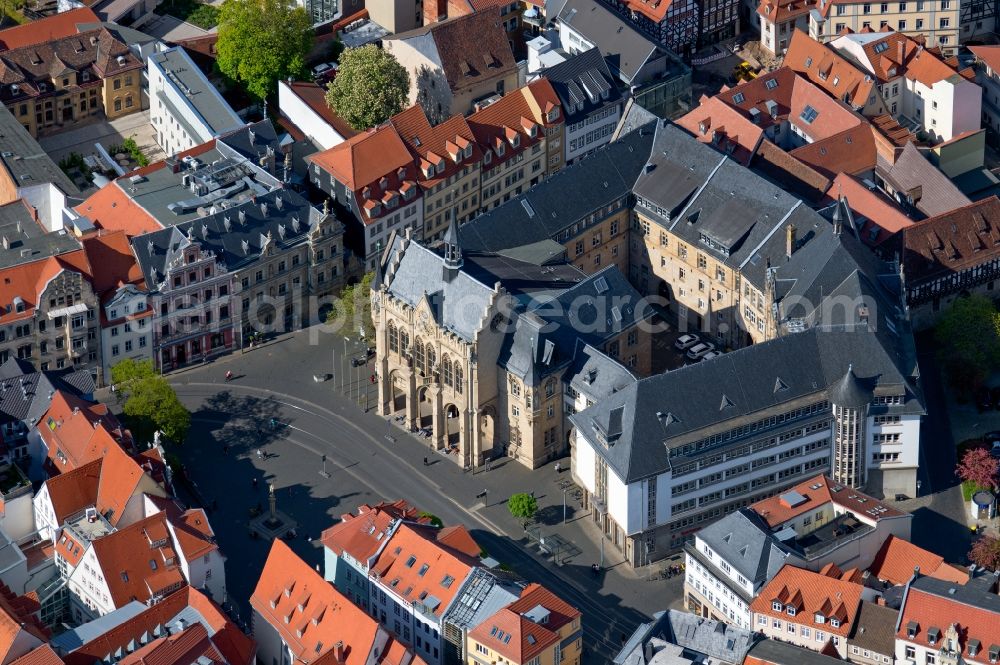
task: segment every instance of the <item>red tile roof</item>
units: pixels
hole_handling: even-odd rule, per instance
[[[23,656],[12,661],[9,665],[63,665],[63,662],[51,647],[47,644],[43,644]]]
[[[48,408],[39,421],[38,432],[46,447],[51,473],[66,473],[100,458],[111,445],[119,445],[118,440],[128,443],[118,421],[105,404],[89,402],[63,391],[55,391]]]
[[[193,508],[187,510],[176,518],[171,519],[170,523],[174,530],[174,535],[178,546],[186,560],[194,560],[218,549],[215,539],[215,534],[203,509],[199,508]]]
[[[397,529],[371,566],[372,573],[381,579],[382,583],[408,603],[424,603],[430,613],[440,616],[457,593],[477,560],[468,553],[468,546],[464,547],[465,551],[453,549],[442,542],[440,538],[454,542],[466,542],[464,537],[460,538],[453,532],[442,534],[442,530],[435,527],[403,523]],[[438,600],[437,605],[430,606],[431,598]]]
[[[40,622],[36,615],[39,609],[37,601],[32,601],[24,597],[15,595],[7,585],[0,582],[0,661],[7,662],[26,655],[29,651],[39,647],[48,640],[50,633]]]
[[[942,80],[947,79],[958,74],[955,68],[948,66],[935,50],[925,48],[922,43],[901,33],[888,31],[885,37],[866,42],[861,45],[869,67],[879,82],[885,82],[900,76],[920,82],[929,87]]]
[[[914,284],[954,274],[973,266],[985,264],[1000,254],[1000,200],[995,195],[911,225],[903,229],[893,241],[901,247],[903,258],[903,267],[909,283]]]
[[[49,478],[45,482],[54,510],[56,523],[61,525],[70,516],[94,505],[100,480],[100,473],[102,464],[100,458],[66,473]]]
[[[209,639],[207,631],[202,624],[196,623],[180,631],[151,641],[118,661],[118,665],[190,665],[196,662],[202,665],[206,661],[220,665],[226,662],[224,658]]]
[[[902,229],[914,224],[914,220],[910,219],[893,201],[876,190],[872,191],[853,176],[842,173],[837,175],[827,192],[823,204],[832,205],[841,196],[845,197],[848,206],[855,215],[855,221],[861,223],[861,240],[872,247],[878,245]]]
[[[978,662],[988,662],[988,654],[993,645],[1000,644],[1000,613],[946,596],[934,594],[911,586],[905,595],[896,635],[898,645],[900,641],[930,647],[931,652],[941,648],[943,635],[952,624],[956,624],[958,635],[958,650],[968,663],[968,646],[971,640],[979,641]],[[935,645],[930,645],[929,636],[930,628],[937,628],[940,634]],[[908,637],[911,621],[915,629],[914,637]],[[984,591],[984,595],[994,595]]]
[[[754,503],[750,507],[764,519],[770,527],[774,528],[800,515],[832,502],[850,511],[861,519],[876,520],[901,516],[905,514],[880,502],[873,498],[858,491],[835,483],[824,475],[818,475],[799,484],[777,495]],[[793,506],[786,499],[793,491],[806,499]],[[872,511],[878,512],[877,516],[871,515]]]
[[[100,298],[107,292],[115,290],[123,283],[144,285],[142,272],[131,250],[127,234],[123,231],[99,232],[82,239],[82,244],[92,270],[92,281],[94,290]]]
[[[0,270],[0,308],[6,308],[9,304],[11,309],[0,309],[0,325],[32,317],[42,292],[51,280],[65,270],[79,273],[88,279],[91,273],[90,267],[82,250],[76,250],[65,254]],[[23,308],[19,311],[13,304],[16,297],[23,301]]]
[[[383,541],[388,537],[390,529],[394,522],[400,519],[404,519],[421,523],[429,523],[429,518],[420,518],[417,510],[401,499],[393,503],[382,503],[371,506],[364,504],[359,507],[356,515],[348,513],[341,516],[341,521],[322,532],[321,539],[323,545],[339,556],[345,552],[357,561],[364,563],[377,552]]]
[[[469,633],[471,638],[495,651],[516,664],[526,663],[560,640],[559,630],[568,623],[580,618],[582,613],[539,584],[530,584],[523,591],[520,598],[484,620]],[[540,606],[549,613],[545,623],[537,623],[525,615]]]
[[[825,91],[832,97],[850,103],[856,110],[864,107],[874,90],[875,81],[868,73],[861,70],[841,55],[834,49],[813,39],[804,31],[796,29],[793,33],[783,60],[783,65],[791,68]]]
[[[867,123],[861,123],[839,133],[792,150],[789,154],[829,178],[834,178],[838,173],[859,174],[871,172],[877,164],[877,150],[871,126]]]
[[[275,540],[250,601],[252,606],[271,627],[277,631],[298,663],[315,663],[328,657],[339,642],[343,648],[342,665],[362,665],[366,664],[378,638],[392,641],[377,622],[348,600],[310,566],[303,561],[281,540]],[[381,650],[386,653],[391,650],[386,644]],[[418,657],[413,662],[422,662]]]
[[[542,140],[545,127],[564,122],[561,111],[557,120],[551,123],[547,120],[546,113],[550,110],[561,106],[558,97],[550,82],[543,77],[515,91],[509,93],[497,101],[467,118],[468,124],[484,152],[489,147],[493,152],[491,166],[514,157]],[[519,136],[519,147],[514,148],[512,142],[514,135]],[[501,144],[505,146],[503,156],[498,155],[498,148]],[[534,126],[535,137],[530,136]]]
[[[966,47],[982,62],[995,72],[1000,72],[1000,46],[994,45],[983,45],[975,46],[971,45]]]
[[[915,568],[919,567],[920,574],[947,581],[965,584],[969,578],[968,571],[948,565],[942,557],[895,536],[891,535],[883,544],[868,570],[878,579],[896,585],[906,584],[913,576]]]
[[[63,657],[66,665],[92,665],[95,660],[102,660],[106,654],[125,648],[132,641],[139,642],[143,633],[153,635],[156,629],[163,626],[187,607],[194,609],[210,629],[212,642],[230,665],[252,665],[256,648],[254,641],[239,629],[212,600],[199,591],[189,586],[185,587],[125,622],[111,628]]]
[[[738,110],[734,109],[717,97],[703,97],[700,104],[684,116],[675,121],[677,125],[685,129],[701,142],[713,145],[719,149],[728,152],[734,160],[744,165],[748,165],[758,148],[764,136],[763,128],[749,119]]]
[[[475,143],[475,137],[471,128],[463,116],[455,115],[432,128],[421,106],[417,104],[393,117],[389,121],[406,144],[419,166],[419,180],[422,187],[429,188],[448,178],[467,165],[481,160],[482,154],[480,147]],[[443,170],[435,170],[434,175],[428,175],[426,167],[432,163],[437,164],[443,159]],[[466,146],[472,147],[470,157],[465,157],[463,151]]]
[[[161,230],[163,228],[155,218],[134,202],[118,182],[114,181],[106,185],[93,194],[82,203],[74,208],[77,213],[90,219],[98,228],[113,231],[123,231],[130,237]]]
[[[860,604],[863,587],[859,584],[785,564],[771,581],[767,583],[751,604],[751,611],[755,614],[782,619],[786,621],[821,629],[825,632],[845,638],[849,635]],[[781,610],[775,610],[772,603],[781,603]],[[816,622],[817,615],[823,617],[823,624]],[[794,608],[794,614],[789,616],[788,607]],[[839,621],[839,625],[835,627],[831,620]]]
[[[98,17],[90,8],[79,8],[72,10],[58,13],[22,25],[0,30],[0,51],[38,44],[66,37],[77,34],[77,24],[91,24],[101,22]]]
[[[774,23],[789,21],[808,14],[811,10],[815,9],[819,6],[815,0],[760,0],[758,7],[757,12],[764,20]]]

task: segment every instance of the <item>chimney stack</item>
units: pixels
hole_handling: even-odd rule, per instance
[[[786,228],[786,257],[790,259],[796,248],[797,238],[797,233],[796,228],[793,224],[789,224]]]
[[[905,49],[905,38],[898,40],[897,45],[897,60],[899,65],[902,65],[904,63]]]
[[[343,641],[339,641],[334,644],[332,649],[334,658],[336,662],[340,663],[345,662],[345,652],[344,645]]]

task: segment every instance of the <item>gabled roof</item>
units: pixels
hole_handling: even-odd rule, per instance
[[[51,397],[51,403],[38,424],[39,435],[46,446],[51,473],[66,473],[101,458],[109,448],[129,443],[117,420],[105,404],[90,402],[64,390],[55,390]]]
[[[755,512],[749,508],[741,508],[700,530],[696,536],[709,545],[718,556],[751,583],[755,588],[772,578],[785,565],[791,554],[771,533],[770,525]]]
[[[749,608],[755,614],[781,618],[788,621],[819,628],[825,632],[846,638],[852,630],[859,606],[863,587],[857,583],[792,566],[786,564],[773,579],[764,586]],[[785,609],[789,607],[795,607],[794,619]],[[775,610],[772,605],[775,601],[782,604],[781,610]],[[822,624],[816,622],[816,616],[822,616],[824,620]],[[838,626],[833,626],[832,618],[839,622]]]
[[[832,42],[831,47],[836,49],[845,41],[855,42],[860,46],[865,58],[861,63],[881,82],[888,81],[900,76],[919,82],[931,88],[935,83],[955,77],[954,82],[961,80],[957,71],[942,60],[934,50],[925,48],[923,44],[902,33],[889,31],[878,36],[857,33],[845,35]]]
[[[890,243],[893,248],[902,250],[903,268],[908,284],[914,285],[959,272],[971,266],[984,264],[989,258],[1000,254],[1000,200],[995,195],[919,222],[902,229]]]
[[[531,584],[524,589],[520,598],[484,620],[468,634],[471,638],[502,655],[513,663],[526,663],[561,639],[558,630],[568,623],[580,618],[582,613],[539,584]]]
[[[215,664],[220,665],[227,663],[225,659],[212,643],[204,626],[199,622],[180,631],[153,640],[121,659],[117,665],[190,665],[194,663],[201,665]]]
[[[970,45],[967,47],[976,57],[976,58],[984,63],[995,72],[1000,71],[1000,45]],[[1,38],[3,33],[0,33]]]
[[[914,220],[910,218],[890,199],[875,189],[871,189],[863,184],[855,177],[844,173],[839,173],[827,191],[823,203],[833,205],[840,197],[844,197],[859,227],[859,238],[866,244],[873,247],[883,242],[899,231],[914,224]]]
[[[408,148],[418,167],[417,178],[422,187],[429,188],[450,177],[470,164],[478,162],[482,156],[482,152],[468,123],[463,115],[455,115],[432,127],[421,106],[417,104],[392,117],[389,121]],[[444,170],[435,170],[434,176],[428,176],[423,167],[432,162],[437,166],[443,160]],[[464,151],[468,147],[472,148],[467,158]]]
[[[154,217],[144,210],[124,191],[116,180],[104,186],[74,208],[77,213],[86,217],[101,229],[122,231],[131,236],[139,235],[160,230],[162,226]]]
[[[175,630],[178,619],[183,619],[188,626],[196,622],[205,628],[213,644],[229,665],[251,665],[256,651],[256,644],[232,622],[217,604],[201,592],[188,585],[152,606],[124,614],[108,625],[106,619],[116,614],[107,615],[59,636],[53,643],[66,652],[63,656],[66,665],[91,665],[120,650],[127,650],[129,643],[146,644]]]
[[[607,105],[620,103],[622,97],[616,81],[599,49],[595,47],[571,56],[559,64],[546,68],[543,73],[552,85],[561,102],[568,122],[572,123]]]
[[[352,191],[358,192],[367,186],[376,185],[381,177],[394,175],[396,170],[408,167],[412,170],[412,158],[401,137],[390,123],[359,134],[328,150],[309,156],[307,160],[327,171]],[[416,173],[409,173],[407,177],[414,177]],[[379,190],[372,193],[378,195]]]
[[[344,651],[343,665],[362,665],[367,663],[377,639],[384,633],[378,623],[342,595],[310,566],[303,561],[281,540],[275,540],[250,601],[254,609],[277,632],[295,660],[300,663],[312,663],[328,654],[337,642],[343,643]]]
[[[504,77],[515,72],[517,67],[506,32],[501,23],[500,16],[496,11],[486,10],[451,19],[387,37],[386,41],[404,41],[427,36],[431,37],[436,54],[434,59],[443,71],[452,91],[461,90],[495,78]]]
[[[777,24],[778,23],[792,20],[806,15],[811,11],[818,7],[816,0],[761,0],[758,6],[757,13],[767,21]]]
[[[143,275],[132,252],[128,237],[124,231],[116,231],[106,232],[100,231],[96,234],[88,236],[82,240],[83,247],[92,270],[92,282],[95,293],[101,298],[107,293],[118,288],[121,283],[144,285]]]
[[[11,661],[25,656],[48,640],[50,633],[34,615],[39,609],[37,602],[29,602],[25,596],[16,596],[6,584],[0,583],[0,661],[9,665]]]
[[[32,317],[44,290],[50,281],[64,271],[80,273],[86,278],[90,278],[91,270],[85,254],[81,249],[57,256],[0,270],[0,324],[9,323]]]
[[[815,85],[823,89],[832,97],[850,103],[856,110],[864,107],[874,90],[875,80],[867,73],[862,71],[832,48],[813,39],[804,31],[795,28],[783,60],[783,65],[789,67],[807,78]]]
[[[883,544],[869,568],[870,573],[880,580],[896,585],[906,584],[912,577],[916,568],[919,568],[920,574],[959,584],[963,584],[969,580],[969,572],[946,563],[942,557],[891,534]]]
[[[100,22],[97,16],[88,6],[59,13],[0,31],[0,51],[13,49],[55,40],[77,34],[77,24]]]
[[[63,662],[49,644],[43,644],[24,655],[10,662],[9,665],[63,665]]]
[[[102,463],[100,459],[96,459],[71,471],[51,477],[45,483],[53,506],[56,522],[61,525],[69,516],[94,505],[100,480],[100,474]]]
[[[625,83],[640,82],[635,80],[650,60],[665,56],[664,51],[654,42],[643,34],[632,24],[602,4],[586,0],[567,0],[558,14],[558,20],[584,36],[587,40],[598,48],[607,60],[610,68]],[[661,6],[670,4],[663,1]]]
[[[744,661],[744,665],[837,665],[845,662],[838,657],[800,647],[790,643],[772,639],[765,639],[760,641],[750,649]]]
[[[895,626],[899,611],[887,606],[862,600],[858,613],[848,641],[851,646],[856,646],[865,650],[871,650],[883,655],[893,654],[895,650]]]
[[[442,542],[442,530],[435,527],[403,523],[393,534],[372,565],[371,570],[388,586],[407,603],[422,604],[428,613],[441,617],[461,589],[477,560],[465,552],[451,548]]]
[[[927,158],[913,143],[907,143],[897,156],[894,164],[888,164],[879,159],[877,172],[903,199],[912,195],[914,206],[927,216],[941,215],[970,204],[970,200],[938,169]]]
[[[958,629],[958,640],[957,649],[966,661],[970,659],[969,648],[971,642],[977,645],[977,661],[985,662],[993,649],[1000,650],[1000,597],[990,585],[995,583],[994,575],[980,573],[980,577],[962,585],[929,577],[920,577],[910,584],[904,596],[896,633],[896,642],[912,643],[936,650],[940,648],[942,637],[953,623]],[[929,638],[932,629],[937,629],[936,645],[931,645]],[[911,627],[914,635],[910,637]]]
[[[361,564],[366,564],[369,558],[375,554],[387,538],[396,521],[405,519],[424,524],[429,524],[429,517],[420,517],[419,512],[402,499],[393,503],[383,502],[374,506],[366,504],[359,506],[356,515],[349,513],[342,515],[340,521],[322,532],[321,542],[337,556],[346,553]]]
[[[685,129],[699,141],[708,144],[728,154],[741,165],[748,166],[764,137],[764,129],[718,97],[703,97],[699,105],[683,116],[675,121],[677,125]]]

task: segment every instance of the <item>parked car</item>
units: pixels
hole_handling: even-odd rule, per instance
[[[318,82],[331,80],[336,77],[338,69],[338,63],[322,63],[313,68],[312,71],[313,78]]]
[[[698,360],[708,353],[714,351],[714,345],[707,342],[701,342],[687,350],[686,357],[691,360]]]
[[[368,357],[354,357],[351,362],[352,367],[358,367],[366,365],[368,361]]]
[[[706,353],[701,357],[701,361],[705,361],[713,359],[722,355],[720,352],[713,350]]]
[[[700,342],[700,338],[694,334],[684,334],[677,339],[674,344],[675,349],[682,351],[686,350]]]

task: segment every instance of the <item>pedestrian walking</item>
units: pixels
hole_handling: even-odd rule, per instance
[[[429,465],[427,456],[426,458],[425,456],[423,459],[423,464],[425,467]]]
[[[376,376],[374,373],[370,375],[370,380],[371,384],[375,384],[376,382]]]
[[[256,456],[258,460],[263,460],[264,457],[262,452],[260,448],[256,449]],[[272,418],[272,422],[273,424],[273,420]]]
[[[258,486],[258,480],[255,476],[252,480],[252,486],[255,490]]]
[[[485,465],[486,469],[486,471],[490,471],[491,469],[491,461],[489,460],[487,460]]]

